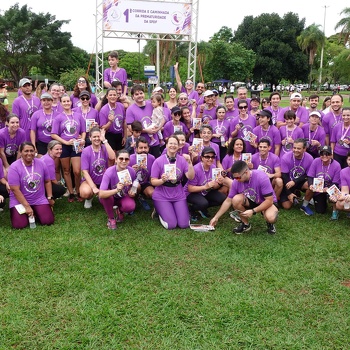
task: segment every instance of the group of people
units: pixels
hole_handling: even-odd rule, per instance
[[[214,227],[222,215],[232,206],[231,216],[239,223],[233,232],[240,234],[250,230],[249,218],[260,211],[266,220],[268,233],[274,234],[279,204],[287,210],[300,201],[305,192],[300,209],[307,215],[314,215],[309,205],[313,200],[316,212],[326,213],[328,200],[332,202],[332,219],[336,220],[341,210],[349,211],[350,125],[350,108],[342,108],[342,95],[334,95],[330,100],[330,112],[325,114],[317,109],[318,95],[310,96],[310,109],[301,107],[302,96],[296,92],[290,96],[290,107],[280,108],[281,95],[275,91],[260,105],[259,98],[247,98],[247,88],[237,88],[238,97],[226,96],[222,104],[215,93],[198,82],[196,89],[192,80],[181,83],[176,63],[175,72],[179,92],[172,86],[169,91],[169,101],[164,101],[162,88],[156,86],[150,100],[146,100],[143,86],[135,85],[130,89],[131,99],[127,96],[126,71],[118,66],[119,60],[116,52],[111,52],[108,58],[110,66],[104,73],[106,93],[100,100],[95,97],[86,76],[79,77],[72,95],[62,92],[59,85],[53,84],[39,98],[32,94],[30,79],[24,78],[19,82],[19,96],[13,101],[12,110],[0,132],[0,203],[9,195],[11,220],[13,228],[24,228],[34,216],[43,224],[52,224],[55,219],[52,209],[55,199],[67,194],[68,202],[84,202],[84,208],[91,209],[93,196],[97,196],[107,215],[107,227],[114,230],[124,219],[124,214],[133,214],[137,197],[145,210],[151,209],[146,199],[152,200],[154,207],[152,217],[157,216],[165,229],[184,228],[202,218],[210,218],[208,208],[221,206],[209,223]]]

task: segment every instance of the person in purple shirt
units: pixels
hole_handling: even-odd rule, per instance
[[[181,116],[180,121],[185,125],[187,129],[186,140],[192,143],[194,137],[199,135],[199,129],[195,129],[193,125],[193,118],[196,118],[196,112],[194,108],[192,111],[192,115],[190,109],[187,107],[182,107],[181,110]]]
[[[125,113],[125,109],[123,105],[119,102],[117,102],[117,93],[115,88],[109,88],[106,93],[106,96],[109,102],[101,108],[98,118],[100,127],[106,130],[106,138],[114,151],[118,151],[126,144],[127,130],[126,120]]]
[[[165,155],[162,155],[154,161],[151,171],[151,183],[155,188],[152,197],[155,209],[159,216],[159,220],[165,229],[173,229],[178,226],[181,228],[187,228],[190,222],[188,206],[187,207],[186,196],[181,181],[184,175],[191,181],[194,177],[194,169],[189,155],[185,154],[181,156],[177,154],[179,142],[176,136],[172,136],[168,138],[166,147],[167,151]]]
[[[153,108],[150,102],[145,100],[144,90],[141,85],[136,85],[131,88],[131,93],[134,103],[127,109],[126,114],[126,122],[130,129],[131,123],[136,120],[140,121],[142,124],[144,129],[142,131],[141,136],[145,137],[148,143],[150,143],[150,138],[147,134],[153,134],[154,139],[156,139],[156,143],[150,147],[150,152],[155,158],[159,157],[160,153],[160,148],[159,139],[157,133],[160,129],[156,127],[150,127],[152,123],[152,118]]]
[[[283,188],[283,183],[281,175],[281,171],[280,158],[274,154],[270,152],[271,147],[269,139],[260,139],[258,146],[258,153],[256,153],[252,156],[252,160],[253,168],[259,170],[264,171],[268,175],[270,179],[277,198],[279,198]]]
[[[340,187],[341,192],[340,196],[331,196],[330,199],[332,202],[336,203],[336,210],[339,211],[347,211],[348,213],[348,217],[350,217],[350,162],[350,150],[347,154],[347,158],[346,159],[347,163],[347,167],[341,170],[340,173],[340,183],[341,189]]]
[[[229,137],[229,132],[230,122],[225,119],[226,113],[226,106],[218,106],[216,109],[216,119],[209,122],[213,130],[213,137],[211,141],[218,145],[220,152],[220,161],[222,161],[225,156],[227,152],[227,144]]]
[[[51,135],[52,139],[59,141],[62,145],[62,152],[60,160],[63,171],[64,178],[69,194],[68,201],[72,203],[75,199],[80,202],[82,200],[79,194],[79,188],[81,177],[81,151],[85,144],[86,130],[86,125],[81,115],[71,110],[71,101],[68,95],[66,94],[61,97],[61,103],[64,111],[54,119]],[[71,175],[71,165],[73,170],[74,176],[75,189],[77,194],[75,198],[73,191],[73,187]]]
[[[307,152],[313,156],[313,158],[317,158],[319,155],[319,150],[325,143],[325,132],[321,124],[321,114],[317,111],[312,111],[309,116],[309,123],[303,125],[302,128],[305,140],[307,141]]]
[[[46,154],[47,150],[48,143],[52,140],[51,136],[51,132],[54,118],[58,113],[54,112],[52,108],[53,99],[51,95],[47,92],[42,94],[41,99],[42,109],[39,110],[33,113],[31,121],[31,125],[30,136],[31,141],[36,147],[36,152],[40,155]]]
[[[276,125],[277,121],[277,118],[279,113],[282,108],[279,105],[279,104],[281,100],[281,96],[279,92],[272,92],[269,97],[270,105],[270,106],[265,109],[267,109],[271,111],[272,115],[272,119],[273,125]]]
[[[232,176],[234,180],[230,189],[229,194],[219,210],[211,220],[209,225],[216,226],[220,217],[232,206],[239,213],[240,225],[233,229],[233,233],[240,234],[250,231],[251,227],[249,220],[252,216],[260,212],[262,213],[267,224],[267,231],[270,235],[276,233],[275,223],[278,215],[277,199],[268,176],[264,172],[257,170],[250,170],[245,162],[237,160],[231,169]]]
[[[66,193],[66,188],[57,181],[56,176],[56,161],[58,161],[62,153],[62,145],[59,141],[51,140],[48,144],[47,149],[47,153],[40,158],[39,159],[44,162],[48,170],[51,182],[52,188],[52,195],[54,199],[62,197]]]
[[[237,108],[238,108],[240,100],[246,100],[248,108],[247,111],[250,111],[250,98],[247,97],[247,95],[248,91],[246,87],[242,86],[237,88],[237,98],[235,98],[234,103],[234,107]]]
[[[186,135],[188,132],[188,130],[184,123],[180,121],[181,117],[181,109],[176,106],[172,108],[171,112],[172,116],[172,120],[164,124],[163,135],[165,140],[166,140],[177,131],[181,131],[185,133]]]
[[[52,188],[49,173],[45,164],[35,157],[35,148],[33,144],[29,142],[25,142],[20,145],[21,158],[11,164],[9,171],[9,185],[11,190],[10,195],[10,214],[12,227],[16,229],[21,229],[27,227],[29,222],[29,217],[36,217],[42,225],[50,225],[54,223],[54,216],[51,208],[54,204],[54,200],[52,196]],[[19,213],[15,206],[21,203],[25,210],[23,214]]]
[[[309,114],[309,117],[313,112],[317,112],[319,113],[321,117],[320,118],[320,123],[323,119],[324,115],[324,113],[316,107],[318,107],[319,100],[319,96],[317,94],[313,94],[309,96],[309,104],[310,106],[308,110]]]
[[[90,133],[91,145],[83,149],[81,157],[81,161],[82,181],[80,185],[79,192],[82,199],[85,199],[84,206],[85,209],[90,209],[92,205],[93,196],[98,194],[103,175],[107,168],[115,164],[115,155],[114,151],[109,144],[107,139],[105,137],[105,130],[101,130],[97,127],[93,127]]]
[[[229,122],[230,121],[239,115],[239,109],[234,107],[234,97],[231,95],[227,96],[226,96],[224,100],[226,108],[227,108],[226,114],[226,118]]]
[[[347,158],[347,154],[350,149],[350,107],[344,107],[342,113],[342,118],[343,122],[336,125],[333,130],[330,140],[332,149],[334,154],[334,159],[340,163],[342,169],[346,168],[347,164],[346,160]]]
[[[221,170],[219,167],[219,174],[213,171],[218,169],[213,163],[216,157],[214,149],[210,147],[206,147],[202,150],[201,157],[201,162],[195,165],[194,168],[195,175],[193,179],[188,181],[185,186],[185,190],[187,197],[187,202],[191,204],[191,221],[198,221],[198,213],[204,218],[209,218],[208,208],[214,206],[220,206],[227,196],[219,190],[222,184],[222,177],[220,176]]]
[[[5,177],[7,177],[7,171],[9,167],[15,160],[19,158],[18,150],[20,146],[26,139],[25,131],[19,127],[19,118],[14,114],[8,114],[7,119],[8,126],[0,130],[0,156],[2,160],[5,171]]]
[[[287,110],[284,115],[286,125],[284,125],[279,128],[281,139],[281,145],[280,158],[281,158],[287,153],[292,152],[294,140],[297,139],[305,137],[303,131],[299,126],[295,125],[295,121],[296,117],[295,112],[291,110]]]
[[[108,89],[112,87],[112,82],[114,81],[118,81],[122,82],[123,87],[122,89],[124,95],[128,95],[127,73],[125,69],[118,66],[119,62],[119,57],[118,52],[114,51],[111,51],[108,56],[108,62],[110,66],[110,68],[105,69],[104,72],[104,87]]]
[[[238,104],[239,116],[231,120],[230,125],[230,137],[229,141],[234,137],[239,137],[245,140],[247,152],[251,153],[255,153],[254,141],[249,141],[248,137],[249,133],[253,131],[256,126],[256,118],[248,114],[248,105],[247,100],[240,100]]]
[[[86,91],[89,93],[90,101],[90,105],[94,108],[98,102],[98,101],[96,97],[92,92],[90,84],[88,80],[84,76],[80,76],[77,81],[76,85],[74,86],[73,93],[70,97],[70,98],[72,102],[72,108],[74,109],[82,106],[82,102],[80,98],[81,97],[81,93]]]
[[[300,127],[307,122],[309,118],[309,114],[306,108],[301,106],[302,98],[301,94],[297,93],[293,93],[290,97],[290,106],[288,107],[282,108],[279,113],[277,119],[277,127],[280,128],[281,126],[286,125],[284,118],[284,115],[286,111],[291,110],[295,112],[296,116],[295,124],[299,126]]]
[[[12,113],[16,114],[20,121],[20,127],[25,130],[26,136],[26,140],[30,142],[30,132],[31,120],[33,113],[41,108],[40,99],[32,94],[32,87],[31,83],[29,79],[24,78],[20,80],[19,86],[22,92],[22,95],[17,97],[13,102],[12,107]]]
[[[176,62],[176,64],[174,66],[175,76],[178,88],[180,92],[182,92],[186,93],[190,101],[191,100],[196,100],[194,101],[198,102],[199,98],[198,94],[196,90],[194,90],[194,84],[192,80],[191,79],[187,79],[185,83],[185,88],[182,84],[180,76],[178,70],[178,62]]]
[[[295,139],[293,146],[293,151],[285,154],[281,160],[281,168],[283,183],[283,188],[280,198],[283,209],[290,209],[298,197],[296,193],[301,191],[305,191],[305,195],[303,203],[300,209],[307,215],[313,215],[313,212],[308,205],[313,195],[312,191],[309,188],[307,180],[307,173],[313,160],[312,156],[306,152],[306,143],[304,139]]]
[[[139,181],[140,187],[138,191],[139,194],[138,199],[142,206],[146,210],[150,210],[150,207],[144,198],[143,195],[147,198],[151,199],[155,188],[151,185],[150,180],[151,169],[155,159],[154,155],[149,154],[149,146],[147,140],[141,136],[136,142],[136,153],[130,156],[130,161],[129,165],[134,169],[136,173],[136,177]]]
[[[129,166],[130,158],[129,153],[124,149],[117,152],[116,157],[116,165],[108,168],[104,174],[102,180],[100,187],[99,194],[100,201],[104,208],[108,216],[107,227],[113,230],[117,228],[117,222],[122,222],[124,219],[124,213],[132,213],[135,209],[136,204],[134,198],[136,194],[131,188],[133,181],[137,178],[133,168]],[[115,218],[114,211],[116,209],[116,216]]]
[[[270,152],[274,153],[278,157],[280,153],[281,143],[281,138],[280,133],[276,126],[273,125],[272,120],[272,113],[268,110],[263,110],[257,113],[258,121],[259,125],[253,129],[253,132],[257,137],[254,143],[254,147],[258,148],[258,144],[260,140],[264,139],[268,139],[270,142],[271,148]]]
[[[54,83],[50,86],[49,91],[50,95],[51,95],[53,100],[52,107],[53,111],[58,113],[62,113],[63,111],[63,109],[60,103],[60,84],[56,83]]]
[[[342,95],[338,94],[336,94],[331,97],[331,107],[330,112],[327,113],[322,120],[322,125],[324,128],[326,135],[326,145],[330,145],[330,139],[332,135],[333,130],[336,125],[342,122],[342,113],[343,99]]]
[[[340,170],[341,172],[340,164],[336,160],[332,159],[332,150],[330,146],[323,146],[320,150],[319,155],[321,157],[314,159],[307,173],[308,177],[308,182],[310,190],[313,191],[313,196],[315,208],[316,213],[325,214],[327,210],[327,206],[328,198],[327,190],[333,185],[339,187],[340,179]],[[322,193],[314,184],[314,179],[322,179],[324,183],[323,186]],[[337,213],[335,202],[333,205],[333,210],[331,220],[337,220],[339,215],[338,211]]]
[[[6,204],[5,199],[10,197],[9,196],[10,188],[8,183],[5,177],[4,173],[3,164],[1,158],[0,159],[0,208],[4,208],[5,204]]]
[[[206,90],[203,94],[204,100],[204,104],[198,106],[196,111],[197,115],[198,118],[202,118],[202,123],[205,124],[209,124],[210,120],[212,120],[216,119],[216,107],[214,95],[213,91],[209,90]]]

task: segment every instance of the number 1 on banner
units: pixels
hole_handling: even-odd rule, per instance
[[[130,22],[129,21],[129,9],[126,9],[123,14],[124,14],[126,19],[126,23]]]

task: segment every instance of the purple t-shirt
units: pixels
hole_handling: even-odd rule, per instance
[[[182,185],[181,180],[184,175],[188,170],[188,164],[186,160],[181,156],[177,155],[175,164],[176,166],[176,174],[177,180],[175,181],[180,183],[175,187],[168,187],[164,185],[159,186],[155,187],[152,197],[153,200],[164,201],[173,201],[171,202],[187,199]],[[170,164],[168,159],[166,155],[160,155],[154,162],[152,166],[151,173],[151,178],[161,179],[161,175],[165,173],[165,165]]]
[[[204,110],[202,116],[202,123],[205,124],[209,124],[210,121],[213,120],[217,119],[216,112],[216,108],[215,106],[208,110],[205,104]],[[196,113],[199,118],[200,110],[201,106],[198,106],[196,112]]]
[[[107,124],[108,120],[108,116],[111,110],[115,111],[114,112],[114,120],[113,122],[107,131],[107,132],[115,134],[120,134],[124,135],[124,127],[125,113],[125,109],[123,105],[121,103],[117,102],[115,108],[111,108],[109,104],[108,103],[104,106],[101,109],[99,113],[99,124],[102,128],[103,125]]]
[[[72,103],[72,109],[75,108],[81,107],[82,105],[82,104],[79,97],[77,97],[72,94],[70,97],[70,99]],[[98,100],[94,94],[89,94],[91,95],[90,100],[90,104],[94,109],[98,102]]]
[[[198,104],[199,97],[198,92],[195,90],[193,90],[188,94],[186,89],[182,85],[181,92],[181,93],[185,93],[189,96],[188,97],[189,100],[194,99]]]
[[[87,170],[93,182],[97,185],[101,184],[102,179],[103,175],[108,167],[108,153],[106,148],[103,143],[99,152],[95,152],[91,146],[84,148],[81,155],[81,170]],[[82,179],[83,181],[86,179]]]
[[[280,158],[276,155],[272,153],[269,152],[267,158],[265,159],[261,159],[260,153],[255,153],[252,157],[252,161],[253,167],[254,169],[258,169],[259,165],[263,166],[263,167],[267,168],[267,173],[271,174],[275,174],[275,169],[281,166]]]
[[[236,136],[241,138],[244,140],[246,140],[246,136],[248,132],[253,132],[253,130],[256,126],[256,118],[250,115],[249,115],[247,119],[242,119],[239,117],[232,119],[230,123],[230,136],[235,129],[236,125],[240,123],[243,123],[243,127],[239,130]],[[246,147],[246,152],[251,153],[255,153],[256,149],[247,141],[245,141]]]
[[[234,157],[235,156],[226,154],[222,161],[222,166],[225,171],[230,171],[230,170],[232,166],[237,160],[234,160]],[[241,160],[242,156],[241,155],[239,160]]]
[[[45,194],[45,182],[50,180],[49,172],[46,166],[43,162],[36,158],[34,158],[33,162],[34,166],[25,166],[21,158],[11,164],[8,174],[8,181],[10,186],[19,186],[19,188],[29,204],[30,205],[38,205],[49,204]],[[15,196],[11,190],[10,195],[10,202],[9,207],[12,208],[19,203]]]
[[[313,157],[309,154],[306,151],[303,155],[302,159],[296,159],[294,156],[293,152],[289,152],[284,155],[281,160],[281,172],[284,173],[289,174],[289,178],[294,181],[295,180],[302,176],[307,175],[307,173],[313,161]]]
[[[311,131],[310,129],[310,125],[309,123],[302,125],[303,136],[307,141],[309,145],[307,149],[307,151],[315,157],[318,157],[318,147],[316,146],[311,146],[311,141],[316,139],[319,143],[320,141],[321,146],[325,145],[325,137],[326,135],[323,127],[319,126],[318,125],[315,131]]]
[[[230,121],[236,117],[238,117],[239,113],[239,110],[237,109],[233,109],[231,110],[227,110],[227,111],[225,115],[226,120]]]
[[[126,113],[126,121],[128,125],[135,121],[140,121],[144,129],[147,129],[152,123],[151,116],[152,118],[153,108],[150,102],[146,101],[146,105],[141,107],[136,104],[134,104],[127,108]],[[156,133],[152,135],[156,141],[155,145],[153,146],[159,145],[159,139],[157,133]],[[141,133],[141,136],[145,137],[149,144],[151,139],[150,138],[147,133]]]
[[[253,129],[253,133],[258,136],[256,140],[257,144],[261,139],[268,139],[270,142],[271,148],[270,152],[273,153],[275,152],[275,145],[280,145],[281,143],[281,138],[280,133],[277,127],[273,125],[269,126],[267,131],[263,130],[261,126],[259,125]]]
[[[181,155],[185,154],[189,154],[189,149],[190,145],[186,142],[183,147],[178,149],[177,154]],[[166,148],[162,151],[162,155],[166,153],[167,149]]]
[[[286,125],[280,127],[279,132],[280,132],[281,140],[285,140],[287,136],[292,138],[294,140],[300,138],[304,138],[304,134],[302,129],[299,127],[295,125],[293,130],[288,130]],[[281,158],[287,153],[292,151],[293,149],[293,144],[284,144],[286,145],[281,145],[280,158]]]
[[[150,183],[150,175],[152,166],[155,160],[154,156],[150,154],[147,154],[147,165],[148,166],[139,168],[140,169],[136,171],[136,176],[139,181],[140,184]],[[133,167],[133,165],[137,164],[137,154],[131,154],[130,159],[129,166]]]
[[[59,101],[58,104],[56,106],[52,106],[52,110],[55,112],[57,113],[55,114],[63,113],[63,108],[61,104],[60,103]]]
[[[340,175],[341,167],[339,163],[335,160],[331,160],[331,162],[329,165],[325,166],[322,164],[322,160],[319,158],[315,158],[317,159],[314,159],[307,173],[308,176],[314,178],[323,178],[324,180],[324,187],[328,187],[329,188],[332,184],[336,184],[339,185],[340,181]]]
[[[326,114],[322,120],[322,125],[324,128],[325,134],[330,136],[331,138],[332,132],[333,130],[336,125],[342,122],[342,114],[335,116],[333,112],[331,110],[330,112]]]
[[[118,67],[116,72],[111,70],[113,69],[109,68],[105,69],[104,72],[104,81],[106,81],[110,83],[110,84],[114,81],[118,81],[122,82],[123,94],[125,86],[127,86],[127,73],[125,69],[123,68]]]
[[[78,113],[72,111],[72,115],[67,115],[64,113],[57,115],[54,120],[52,129],[51,134],[56,134],[62,138],[63,140],[68,141],[72,139],[78,139],[80,134],[86,131],[86,127],[85,122],[82,116]]]
[[[0,157],[0,179],[4,178],[4,174],[3,163]]]
[[[180,124],[175,126],[173,123],[173,121],[168,121],[170,122],[165,123],[163,131],[163,137],[166,139],[172,135],[174,134],[174,132],[179,130],[185,133],[186,134],[188,133],[188,129],[184,123],[182,122],[180,122]]]
[[[300,122],[304,124],[308,122],[309,118],[309,114],[307,109],[303,107],[298,107],[298,108],[295,112],[297,118],[299,118],[299,121],[298,126]],[[289,107],[285,107],[280,110],[278,115],[277,117],[277,121],[281,122],[285,122],[284,116],[285,112],[291,110],[291,108]]]
[[[224,136],[225,140],[225,142],[227,141],[229,137],[229,133],[230,121],[228,120],[219,121],[218,119],[214,119],[216,120],[211,120],[209,123],[213,130],[213,134],[221,134]],[[213,137],[211,140],[211,141],[216,142],[221,142],[220,138]]]
[[[49,175],[49,177],[51,181],[55,181],[56,179],[55,166],[55,162],[53,158],[52,159],[48,153],[47,153],[40,158],[37,158],[41,160],[46,165]]]
[[[245,182],[241,182],[236,180],[233,181],[228,196],[229,198],[233,198],[235,195],[243,193],[245,196],[254,202],[259,205],[265,200],[265,197],[273,196],[273,202],[277,202],[277,199],[273,189],[269,178],[267,174],[262,171],[255,170],[251,170],[251,175],[250,180]]]
[[[15,136],[12,138],[10,137],[9,132],[7,127],[0,129],[0,148],[4,148],[4,150],[6,157],[10,157],[15,156],[21,144],[22,143],[26,141],[26,134],[24,130],[20,128],[17,130]]]
[[[57,116],[57,113],[53,112],[51,114],[47,114],[42,110],[38,110],[32,115],[31,124],[31,125],[30,129],[36,132],[36,140],[38,140],[45,143],[49,143],[52,139],[51,136],[51,132],[54,118]]]
[[[271,106],[270,106],[266,108],[265,109],[270,111],[272,114],[272,120],[274,126],[277,122],[278,115],[282,108],[280,107],[279,106],[276,110]]]
[[[340,181],[341,187],[345,187],[347,186],[350,191],[350,167],[346,167],[340,171]]]
[[[35,96],[31,95],[31,97],[28,101],[23,95],[16,98],[13,103],[12,108],[12,113],[16,114],[19,118],[20,122],[20,126],[26,133],[26,141],[30,141],[30,132],[31,120],[33,113],[41,108],[41,104],[39,98]]]
[[[348,144],[343,143],[343,140],[350,140],[350,127],[344,127],[343,123],[340,123],[335,126],[331,135],[330,141],[331,143],[335,143],[334,152],[335,153],[341,156],[346,156],[350,149],[350,145]]]
[[[110,166],[105,172],[103,176],[102,181],[100,186],[100,190],[108,190],[115,189],[117,188],[117,184],[120,182],[117,171],[116,166]],[[127,196],[130,189],[132,185],[131,184],[129,185],[124,187],[121,193],[121,197]],[[136,176],[134,169],[129,166],[127,168],[129,172],[130,176],[133,182],[135,180]],[[114,195],[114,198],[119,199],[120,199],[119,193]]]

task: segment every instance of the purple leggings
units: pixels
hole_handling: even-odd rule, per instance
[[[186,199],[174,202],[168,201],[161,201],[153,200],[154,207],[159,215],[165,223],[167,225],[166,229],[174,229],[177,225],[181,228],[185,228],[189,227],[189,222],[190,220],[188,207]]]
[[[125,213],[129,213],[134,211],[136,206],[135,201],[134,199],[128,196],[125,196],[120,199],[115,199],[114,196],[111,196],[107,198],[100,198],[100,201],[104,208],[106,212],[109,219],[114,219],[114,215],[113,206],[116,205],[118,206],[121,212]]]
[[[37,221],[39,221],[43,225],[50,225],[54,223],[54,215],[50,205],[48,204],[44,204],[42,205],[32,205],[31,208],[33,209],[34,215]],[[24,214],[19,214],[15,207],[11,207],[10,210],[11,223],[13,228],[17,229],[21,229],[27,227],[29,223],[28,215]]]

